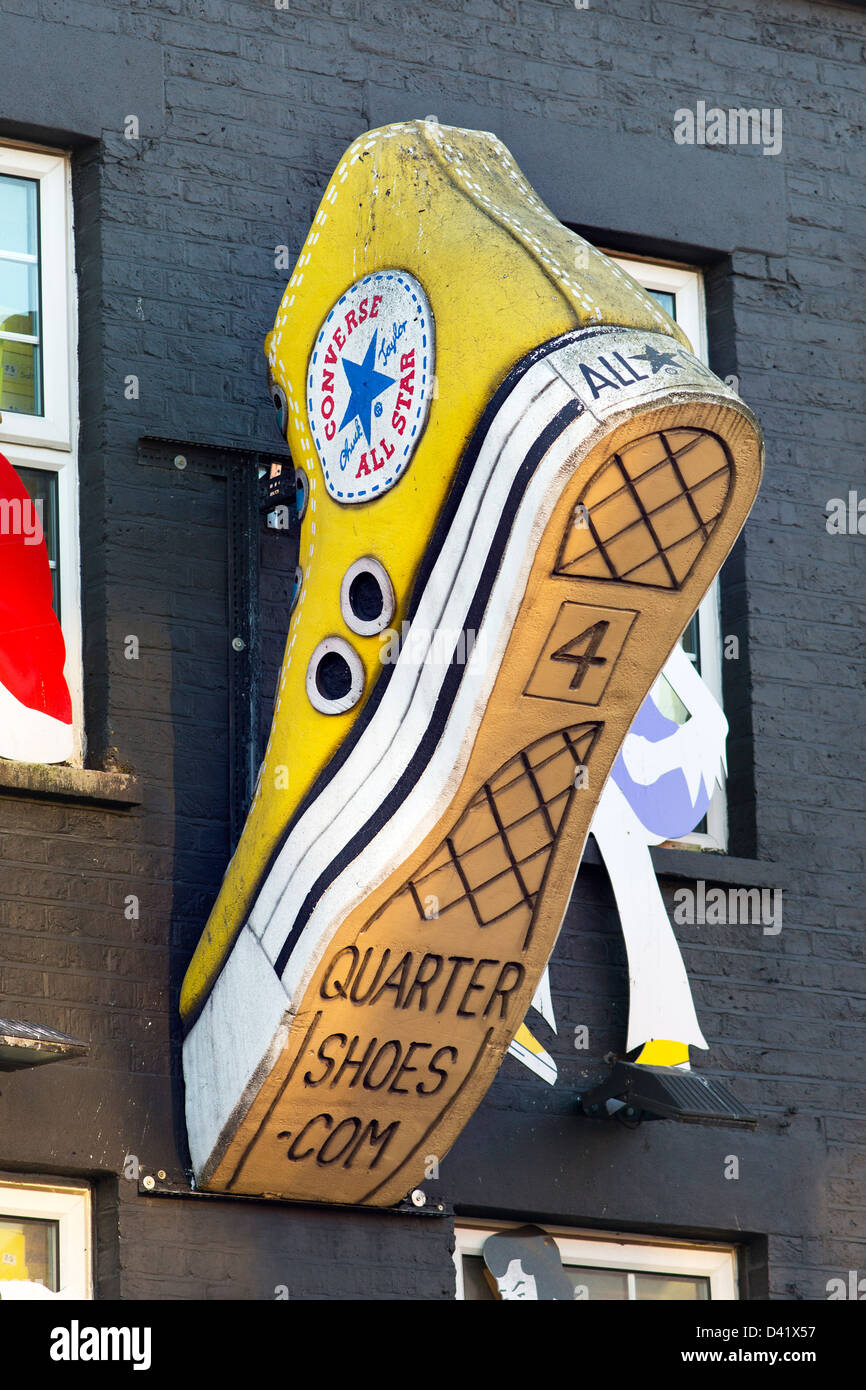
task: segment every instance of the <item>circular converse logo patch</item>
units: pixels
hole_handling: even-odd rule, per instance
[[[405,271],[389,270],[368,275],[354,284],[335,303],[318,333],[308,366],[308,414],[328,493],[342,503],[368,502],[391,488],[405,472],[424,428],[434,381],[433,318],[422,286]]]

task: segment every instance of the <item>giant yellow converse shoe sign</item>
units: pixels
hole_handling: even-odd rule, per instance
[[[247,824],[182,987],[188,1138],[198,1184],[210,1190],[342,1203],[395,1204],[422,1179],[430,1155],[441,1161],[478,1104],[523,1021],[564,917],[593,810],[633,718],[743,525],[760,482],[760,430],[744,403],[695,358],[682,332],[625,272],[555,221],[495,136],[418,121],[367,133],[350,148],[329,184],[266,343],[272,397],[297,468],[301,560],[270,738]]]

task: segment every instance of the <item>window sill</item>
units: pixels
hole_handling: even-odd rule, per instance
[[[143,799],[141,780],[133,774],[52,764],[32,764],[0,759],[0,793],[17,794],[59,800],[108,805],[122,809],[140,805]]]
[[[771,861],[762,861],[731,856],[724,853],[693,849],[660,847],[651,847],[650,852],[656,875],[660,878],[671,878],[748,887],[779,887],[783,866]],[[603,866],[603,861],[594,839],[589,837],[581,863],[592,866]]]

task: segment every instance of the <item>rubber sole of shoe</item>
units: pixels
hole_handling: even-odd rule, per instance
[[[748,514],[760,479],[760,443],[745,411],[718,400],[680,400],[626,419],[576,464],[541,535],[517,617],[465,769],[435,827],[336,929],[311,974],[281,1038],[255,1076],[255,1096],[201,1176],[201,1185],[219,1190],[384,1206],[399,1201],[444,1156],[486,1090],[522,1021],[559,932],[598,797],[636,712],[726,556]]]

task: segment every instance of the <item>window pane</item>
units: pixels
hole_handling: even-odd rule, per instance
[[[58,503],[58,480],[57,473],[41,469],[17,467],[15,471],[37,508],[43,531],[51,570],[53,591],[53,608],[59,619],[61,614],[60,602],[59,539]]]
[[[699,674],[701,670],[700,659],[700,630],[697,612],[692,618],[683,635],[682,642],[683,650],[692,657],[694,664]]]
[[[480,1256],[471,1256],[463,1255],[462,1260],[462,1266],[464,1286],[464,1300],[471,1301],[495,1301],[495,1297],[484,1276],[484,1262]]]
[[[709,1282],[708,1278],[637,1273],[635,1277],[636,1299],[641,1300],[694,1301],[710,1300]]]
[[[637,1300],[698,1301],[710,1299],[709,1280],[705,1278],[651,1273],[636,1273],[630,1277],[634,1279],[634,1296]],[[629,1301],[629,1273],[625,1270],[588,1267],[564,1264],[564,1270],[578,1294],[578,1301]],[[493,1301],[495,1297],[484,1275],[483,1257],[463,1255],[462,1260],[465,1301]]]
[[[58,1222],[45,1220],[0,1216],[0,1280],[27,1280],[40,1283],[54,1291],[58,1291]]]
[[[22,335],[38,339],[41,335],[40,282],[38,259],[38,185],[36,181],[0,175],[0,409],[28,415],[43,414],[41,344],[16,341],[7,335]]]
[[[662,308],[670,317],[676,321],[676,297],[674,293],[660,290],[648,289],[647,292],[655,298]]]
[[[665,676],[661,675],[653,692],[653,699],[662,715],[678,724],[685,724],[690,718],[689,711],[677,695]]]
[[[5,410],[27,415],[42,415],[41,352],[39,345],[16,342],[0,337],[0,413]]]
[[[581,1290],[579,1297],[600,1300],[628,1300],[627,1275],[622,1271],[587,1268],[565,1265],[564,1270],[571,1281],[573,1288]],[[483,1257],[463,1255],[462,1260],[464,1287],[464,1299],[474,1301],[494,1301],[495,1297],[484,1275]]]
[[[566,1265],[565,1271],[576,1289],[581,1289],[579,1298],[600,1301],[628,1301],[627,1275],[625,1271]]]
[[[4,259],[0,253],[0,333],[39,336],[39,289],[38,268],[35,263],[8,259]]]
[[[0,253],[5,252],[34,255],[38,255],[38,186],[37,181],[4,175],[0,177]]]

